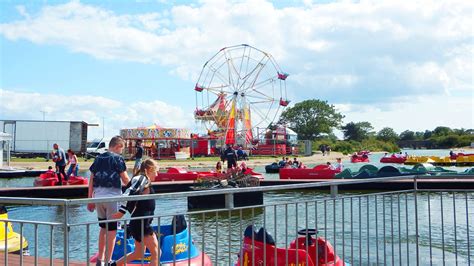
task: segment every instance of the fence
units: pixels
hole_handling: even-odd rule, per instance
[[[147,195],[126,198],[137,200],[154,199],[158,205],[154,216],[149,216],[158,227],[171,224],[172,232],[176,232],[177,224],[172,218],[178,214],[184,214],[187,220],[189,234],[194,240],[195,246],[208,255],[214,265],[233,265],[240,258],[246,262],[241,265],[310,265],[316,258],[332,261],[331,256],[311,253],[308,247],[303,247],[310,256],[300,256],[288,247],[294,238],[298,247],[298,231],[305,228],[318,228],[323,241],[331,244],[334,250],[334,258],[338,257],[352,265],[443,265],[447,264],[470,265],[472,260],[472,218],[474,202],[474,191],[417,190],[417,176],[407,176],[346,181],[342,180],[327,182],[207,191]],[[72,261],[86,263],[95,252],[98,227],[94,215],[85,211],[85,204],[90,203],[124,201],[121,197],[101,199],[55,200],[19,198],[0,198],[0,205],[15,205],[12,212],[28,216],[32,219],[9,219],[16,230],[30,242],[30,252],[36,265],[43,258],[47,258],[51,266],[56,259],[63,259],[66,266]],[[264,191],[265,204],[256,206],[187,212],[186,207],[186,197],[219,194],[232,195],[238,193]],[[414,187],[409,190],[385,192],[355,192],[338,194],[336,186],[386,181],[388,187],[392,181],[413,177]],[[262,241],[264,246],[269,241],[266,237],[261,240],[254,234],[245,240],[243,234],[248,225],[265,228],[272,236],[276,246],[282,249],[263,249],[264,254],[258,258],[258,250],[253,248]],[[187,250],[177,248],[179,244],[174,236],[173,255]],[[5,254],[1,259],[7,266],[13,255]],[[184,265],[202,265],[197,263],[187,260]],[[20,265],[28,258],[20,255]]]

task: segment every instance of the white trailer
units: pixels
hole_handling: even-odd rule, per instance
[[[25,157],[42,156],[46,156],[52,151],[54,142],[65,150],[71,149],[77,153],[82,153],[86,152],[87,134],[88,124],[83,121],[49,121],[27,120],[0,120],[0,130],[12,135],[11,148],[12,155]]]

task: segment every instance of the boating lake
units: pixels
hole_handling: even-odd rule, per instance
[[[276,240],[278,247],[285,247],[295,238],[297,229],[310,228],[318,228],[321,236],[327,235],[328,240],[336,239],[336,251],[341,258],[344,252],[344,260],[357,265],[378,264],[415,264],[415,250],[414,199],[413,194],[395,194],[391,196],[378,196],[378,200],[367,202],[365,198],[344,199],[344,208],[339,200],[334,207],[332,200],[322,201],[315,205],[313,201],[329,197],[327,193],[322,191],[288,191],[264,193],[264,202],[267,206],[277,204],[277,207],[258,208],[245,210],[241,213],[233,211],[230,220],[228,212],[221,213],[216,217],[216,212],[206,215],[193,215],[189,217],[193,239],[199,248],[204,233],[205,251],[214,260],[216,251],[221,266],[236,262],[241,238],[245,227],[253,223],[259,228],[264,225]],[[431,242],[433,256],[438,259],[432,263],[437,265],[442,263],[443,252],[446,261],[454,263],[454,251],[457,250],[459,265],[467,265],[468,253],[466,218],[466,199],[470,202],[468,207],[471,244],[471,258],[474,253],[472,242],[474,229],[474,193],[464,193],[456,194],[456,227],[453,220],[453,193],[443,193],[444,213],[441,217],[441,198],[439,193],[419,193],[417,198],[418,202],[420,265],[429,265],[430,246]],[[61,222],[64,216],[63,207],[31,206],[10,206],[8,210],[10,219],[38,221]],[[86,261],[86,234],[85,225],[71,228],[70,241],[70,259],[74,261]],[[155,214],[169,216],[160,220],[162,224],[169,224],[173,214],[186,212],[187,206],[186,199],[175,199],[165,198],[157,201]],[[72,206],[69,210],[70,223],[79,223],[96,220],[96,214],[88,212],[85,206]],[[61,227],[56,227],[53,235],[54,257],[62,258],[63,235]],[[25,186],[32,186],[34,178],[0,179],[2,187]],[[408,154],[423,155],[448,156],[450,150],[408,150]],[[34,226],[25,224],[23,229],[30,246],[30,252],[34,253]],[[95,253],[97,244],[98,226],[93,224],[90,228],[90,242],[91,254]],[[50,227],[38,226],[39,243],[50,243]],[[39,244],[38,249],[40,257],[48,257],[50,250],[49,244]],[[370,155],[371,163],[379,167],[386,164],[378,163],[383,154]],[[344,161],[346,167],[357,171],[363,164],[351,164],[347,155]],[[343,191],[340,196],[356,196],[365,193],[365,191]],[[265,174],[266,179],[277,179],[279,174]],[[378,234],[375,233],[375,214],[378,218]],[[383,217],[387,218],[384,232],[381,228]],[[447,167],[461,172],[464,168],[459,167]],[[264,167],[256,167],[256,172],[264,172]],[[19,233],[19,224],[14,224],[14,229]],[[431,217],[427,214],[428,205],[431,210]],[[379,253],[378,262],[375,251],[378,247]],[[294,216],[300,217],[297,225]],[[308,212],[308,224],[304,218]],[[355,210],[350,209],[352,201]],[[333,210],[337,210],[335,220]],[[378,213],[373,210],[376,204]],[[226,255],[230,249],[231,256]],[[334,228],[337,234],[334,239]],[[342,238],[346,241],[343,247]],[[392,261],[392,251],[395,255]],[[286,223],[285,212],[288,218]],[[400,256],[402,261],[397,261]],[[343,221],[342,212],[345,216]],[[386,262],[383,258],[385,253]]]

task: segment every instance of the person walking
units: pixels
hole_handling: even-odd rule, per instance
[[[130,234],[135,240],[135,249],[132,253],[127,255],[126,261],[124,257],[116,261],[116,264],[111,264],[121,266],[134,260],[144,258],[145,249],[150,250],[150,265],[157,265],[158,259],[158,241],[151,225],[153,218],[147,218],[143,219],[131,220],[129,226]],[[139,175],[133,177],[130,183],[130,187],[125,191],[124,195],[145,195],[154,193],[151,182],[157,174],[159,168],[155,161],[151,159],[145,159],[141,165],[139,171]],[[136,217],[153,216],[155,208],[155,200],[149,199],[150,200],[128,201],[126,205],[122,205],[117,213],[112,215],[112,219],[121,219],[127,211],[131,214],[131,218]]]
[[[68,176],[66,175],[65,168],[67,164],[66,157],[66,155],[63,149],[56,143],[53,144],[54,152],[53,161],[55,161],[58,178],[58,184],[56,184],[62,186],[62,178],[67,181],[68,180]]]
[[[97,156],[90,167],[91,172],[88,193],[88,198],[98,198],[120,196],[122,195],[122,185],[128,184],[130,179],[126,171],[126,167],[125,162],[121,154],[125,145],[123,138],[119,136],[115,136],[110,141],[108,151]],[[117,202],[110,202],[106,203],[88,203],[87,208],[91,213],[96,209],[100,228],[98,242],[98,249],[97,266],[109,265],[113,253],[115,242],[117,226],[117,222],[108,222],[107,225],[104,221],[112,219],[112,215],[118,211],[118,206]],[[108,251],[106,255],[106,250]]]

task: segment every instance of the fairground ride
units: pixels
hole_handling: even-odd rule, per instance
[[[225,141],[225,144],[247,146],[258,141],[256,129],[260,128],[265,129],[276,121],[284,108],[290,103],[287,98],[286,81],[288,74],[282,71],[272,56],[268,53],[246,44],[242,44],[223,48],[208,60],[204,65],[194,89],[196,94],[196,102],[195,119],[205,127],[209,135]]]

